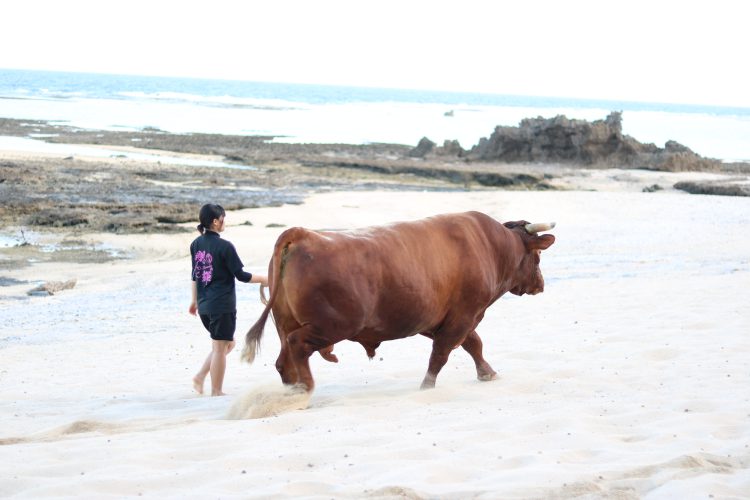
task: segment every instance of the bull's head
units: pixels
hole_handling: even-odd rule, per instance
[[[505,222],[505,227],[511,229],[520,239],[524,247],[524,254],[516,272],[514,287],[510,289],[511,294],[520,295],[527,294],[534,295],[544,291],[544,280],[539,266],[541,251],[551,246],[555,241],[555,237],[549,234],[539,235],[539,232],[552,229],[556,223],[540,223],[532,224],[524,221]]]

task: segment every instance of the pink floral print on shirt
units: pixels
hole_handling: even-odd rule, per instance
[[[194,273],[193,276],[196,281],[200,281],[205,286],[211,282],[213,270],[212,264],[213,258],[211,254],[205,251],[198,251],[195,255]]]

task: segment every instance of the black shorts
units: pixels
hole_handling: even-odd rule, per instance
[[[210,334],[211,338],[215,340],[232,341],[234,340],[234,334],[236,326],[236,311],[232,312],[207,314],[200,314],[200,318],[205,328]]]

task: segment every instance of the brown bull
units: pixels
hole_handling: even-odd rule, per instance
[[[555,224],[530,224],[525,221],[500,223],[479,211],[435,216],[422,220],[341,232],[309,230],[297,227],[284,231],[277,240],[269,267],[270,298],[261,316],[247,333],[243,359],[251,363],[259,346],[268,315],[272,309],[282,348],[275,365],[284,384],[301,385],[311,392],[314,385],[308,359],[316,350],[328,361],[338,361],[333,352],[333,345],[343,340],[358,341],[372,358],[381,342],[421,334],[433,339],[432,351],[422,388],[434,387],[436,378],[454,348],[461,346],[473,357],[479,380],[492,380],[497,374],[482,356],[482,340],[475,331],[487,308],[508,291],[517,295],[543,292],[544,282],[539,266],[540,252],[554,243],[554,235],[537,235]]]

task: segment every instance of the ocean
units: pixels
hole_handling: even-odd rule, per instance
[[[457,140],[467,149],[491,134],[497,125],[514,126],[527,117],[553,117],[558,115],[587,120],[603,119],[612,111],[623,112],[623,132],[642,142],[650,142],[662,147],[667,140],[675,140],[703,156],[729,161],[750,161],[750,108],[527,96],[277,83],[0,69],[0,117],[45,120],[84,128],[110,130],[137,130],[149,127],[176,133],[208,133],[275,136],[277,141],[309,143],[392,143],[414,145],[424,136],[439,144],[446,140]]]

